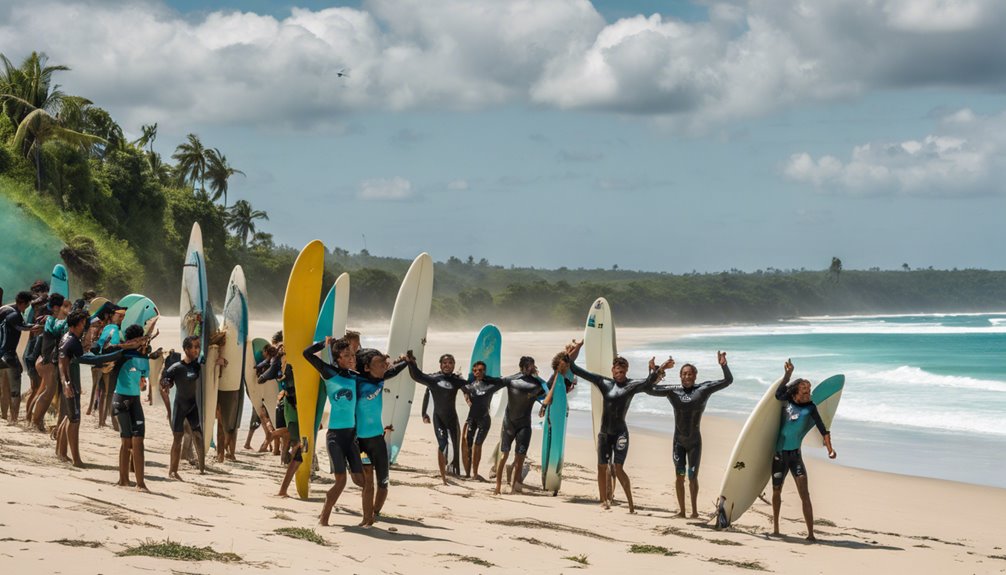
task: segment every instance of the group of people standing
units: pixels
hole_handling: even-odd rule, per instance
[[[487,481],[478,471],[491,425],[490,404],[495,393],[506,390],[507,404],[501,427],[494,494],[501,494],[504,475],[513,493],[523,490],[522,472],[532,435],[532,416],[535,404],[541,403],[540,417],[551,402],[558,374],[570,392],[580,378],[599,390],[604,403],[596,441],[598,501],[605,510],[613,503],[615,481],[622,486],[630,514],[635,512],[630,480],[624,468],[629,448],[628,411],[633,398],[640,393],[668,398],[674,412],[675,429],[671,451],[679,516],[686,516],[684,480],[688,479],[692,517],[698,517],[697,502],[702,447],[701,419],[710,396],[734,381],[724,351],[716,356],[723,373],[722,379],[697,383],[697,367],[687,363],[679,369],[680,384],[663,383],[666,371],[676,365],[672,357],[660,364],[651,358],[646,378],[628,379],[629,362],[623,357],[614,358],[610,376],[587,371],[576,363],[583,341],[571,343],[553,357],[549,379],[539,377],[534,357],[521,357],[516,374],[506,377],[490,377],[483,362],[475,362],[468,377],[455,373],[456,361],[450,353],[439,357],[439,372],[423,373],[411,351],[394,360],[378,350],[361,348],[359,332],[347,332],[345,336],[316,342],[300,352],[321,377],[330,410],[325,441],[335,479],[322,507],[320,522],[325,526],[349,479],[362,488],[363,527],[373,525],[386,502],[390,480],[389,452],[384,435],[393,429],[382,422],[384,382],[407,370],[412,379],[427,388],[422,420],[432,424],[437,444],[437,465],[444,484],[464,467],[466,478]],[[128,486],[131,470],[138,490],[147,491],[143,472],[145,423],[140,395],[149,388],[150,358],[159,358],[162,350],[150,350],[151,337],[139,325],[121,327],[125,309],[106,301],[93,310],[94,291],[75,301],[49,291],[41,280],[0,308],[0,411],[10,425],[19,422],[22,372],[30,376],[24,425],[45,432],[45,414],[55,411],[57,424],[52,432],[59,458],[82,467],[79,440],[82,395],[79,365],[91,365],[93,383],[86,414],[96,413],[101,427],[110,411],[121,439],[118,485]],[[199,336],[184,338],[181,354],[170,353],[159,381],[173,436],[168,477],[181,480],[178,470],[187,436],[194,452],[186,457],[203,472],[205,459],[197,393],[205,369]],[[255,368],[259,384],[276,379],[279,391],[277,411],[269,415],[262,404],[255,407],[245,447],[250,449],[254,430],[261,426],[267,437],[259,450],[272,450],[288,466],[278,493],[284,497],[303,459],[294,375],[288,363],[280,331],[263,351],[264,358]],[[772,466],[773,502],[776,534],[783,481],[792,472],[801,497],[809,536],[813,540],[813,518],[799,443],[813,425],[824,435],[830,458],[835,456],[828,432],[810,398],[810,383],[803,379],[790,381],[794,365],[788,361],[776,397],[784,403],[780,436]],[[456,407],[458,392],[463,394],[470,409],[462,430]],[[30,338],[21,359],[16,353],[22,333]],[[434,413],[426,415],[429,401]]]

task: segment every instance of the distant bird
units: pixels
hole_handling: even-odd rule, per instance
[[[344,68],[337,72],[337,77],[344,77],[348,78],[349,76],[349,71]]]

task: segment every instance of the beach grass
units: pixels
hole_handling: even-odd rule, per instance
[[[537,520],[525,519],[508,519],[506,520],[487,520],[488,523],[510,527],[515,527],[537,529],[546,529],[556,531],[560,531],[592,538],[608,541],[614,541],[613,538],[583,529],[555,523]]]
[[[480,558],[472,556],[458,554],[456,553],[448,553],[444,554],[438,554],[438,556],[454,558],[457,561],[470,563],[484,567],[495,567],[496,565],[490,562]]]
[[[185,561],[215,561],[228,563],[239,562],[243,559],[236,554],[228,552],[218,552],[209,547],[198,547],[185,545],[171,540],[157,541],[149,539],[139,545],[132,547],[118,553],[117,556],[144,556]]]
[[[528,537],[523,537],[519,536],[512,539],[525,542],[534,545],[542,546],[558,550],[566,550],[560,546],[540,540],[536,538]]]
[[[78,547],[97,548],[102,546],[102,543],[95,541],[72,539],[60,539],[51,541],[50,542],[72,547]]]
[[[313,529],[297,527],[282,527],[274,530],[274,533],[295,539],[299,539],[315,543],[322,546],[328,546],[328,542]]]
[[[675,535],[680,537],[699,540],[704,539],[698,535],[677,527],[672,526],[659,529],[659,533],[662,535]]]
[[[588,560],[587,555],[583,554],[578,555],[561,557],[563,559],[568,560],[583,565],[588,565],[590,564]]]
[[[757,561],[737,561],[728,559],[712,557],[714,558],[708,558],[707,561],[726,566],[730,566],[744,569],[760,571],[767,571],[767,569],[764,565]]]
[[[681,552],[671,550],[665,547],[646,544],[632,544],[629,549],[629,553],[644,554],[655,554],[667,556],[673,556],[678,554]]]

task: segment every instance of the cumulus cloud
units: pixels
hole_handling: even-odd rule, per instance
[[[1006,24],[1006,3],[999,0],[758,0],[710,1],[707,21],[687,22],[659,15],[630,17],[607,23],[588,0],[367,0],[359,8],[293,9],[285,19],[234,10],[181,15],[158,0],[36,0],[29,3],[0,0],[0,32],[9,58],[11,48],[45,50],[55,63],[69,64],[75,71],[59,78],[66,87],[109,108],[131,125],[153,121],[181,124],[200,122],[285,125],[299,129],[338,124],[340,116],[360,110],[452,109],[465,110],[523,102],[549,107],[650,115],[701,125],[760,115],[787,105],[845,97],[874,89],[946,86],[1006,87],[1006,43],[1000,39]]]
[[[1006,191],[1006,125],[1006,113],[986,117],[976,114],[969,108],[947,114],[941,121],[937,132],[919,139],[896,142],[874,142],[855,146],[846,161],[831,155],[824,155],[816,159],[806,152],[793,154],[783,168],[785,176],[794,181],[809,184],[819,189],[861,195],[960,196],[999,193]]]
[[[400,177],[394,177],[392,178],[379,178],[364,180],[360,182],[357,197],[362,200],[375,201],[397,201],[409,199],[414,195],[412,183],[407,179]]]

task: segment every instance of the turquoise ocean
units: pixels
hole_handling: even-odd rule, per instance
[[[790,357],[796,366],[795,377],[805,377],[815,383],[835,374],[846,374],[846,388],[831,431],[842,465],[1006,488],[1006,459],[1001,452],[1006,445],[1006,313],[964,314],[891,315],[803,318],[762,325],[702,328],[691,335],[649,343],[636,349],[619,349],[631,364],[630,376],[645,376],[646,362],[654,355],[660,360],[671,353],[679,366],[687,362],[698,366],[700,381],[722,378],[715,352],[725,350],[735,379],[733,385],[711,397],[706,414],[744,421],[766,389],[782,375],[783,362]],[[668,432],[673,430],[672,412],[666,399],[640,395],[632,403],[630,423]],[[589,412],[589,395],[578,388],[571,397],[571,409]]]

